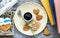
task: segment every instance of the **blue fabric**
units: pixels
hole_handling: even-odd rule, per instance
[[[50,0],[50,4],[53,16],[54,16],[54,20],[56,24],[56,15],[55,11],[54,0]]]

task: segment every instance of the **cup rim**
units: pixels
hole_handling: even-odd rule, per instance
[[[32,16],[30,20],[26,20],[24,17],[24,16],[23,14],[23,18],[26,22],[30,22],[32,20],[33,16]],[[29,12],[31,15],[33,14]],[[27,13],[26,11],[25,15]]]

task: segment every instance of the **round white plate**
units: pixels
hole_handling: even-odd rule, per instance
[[[21,12],[23,17],[24,13],[28,12],[32,13],[34,19],[35,17],[35,15],[33,13],[33,9],[39,9],[40,10],[39,14],[43,16],[43,19],[39,21],[41,24],[39,29],[35,32],[34,33],[35,35],[41,33],[43,31],[47,24],[47,15],[43,7],[39,4],[31,2],[27,2],[29,3],[25,3],[19,6],[17,9],[13,18],[15,25],[19,32],[20,32],[26,35],[32,36],[34,34],[30,31],[32,30],[24,31],[23,28],[25,24],[25,21],[20,17],[18,15],[19,9]]]

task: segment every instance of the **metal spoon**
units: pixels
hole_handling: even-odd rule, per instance
[[[22,17],[20,16],[22,16],[20,9],[18,12],[18,16]]]

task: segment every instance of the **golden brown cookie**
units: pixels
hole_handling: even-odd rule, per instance
[[[37,15],[36,18],[38,21],[42,19],[44,17],[41,15]]]
[[[11,25],[12,24],[8,24],[0,26],[0,29],[5,32],[9,29],[10,29]]]
[[[28,31],[29,29],[29,28],[28,24],[25,24],[25,26],[23,28],[24,31]]]
[[[39,9],[35,9],[33,10],[34,14],[38,15],[39,13]]]
[[[51,33],[48,28],[45,28],[43,32],[44,35],[49,36]]]

